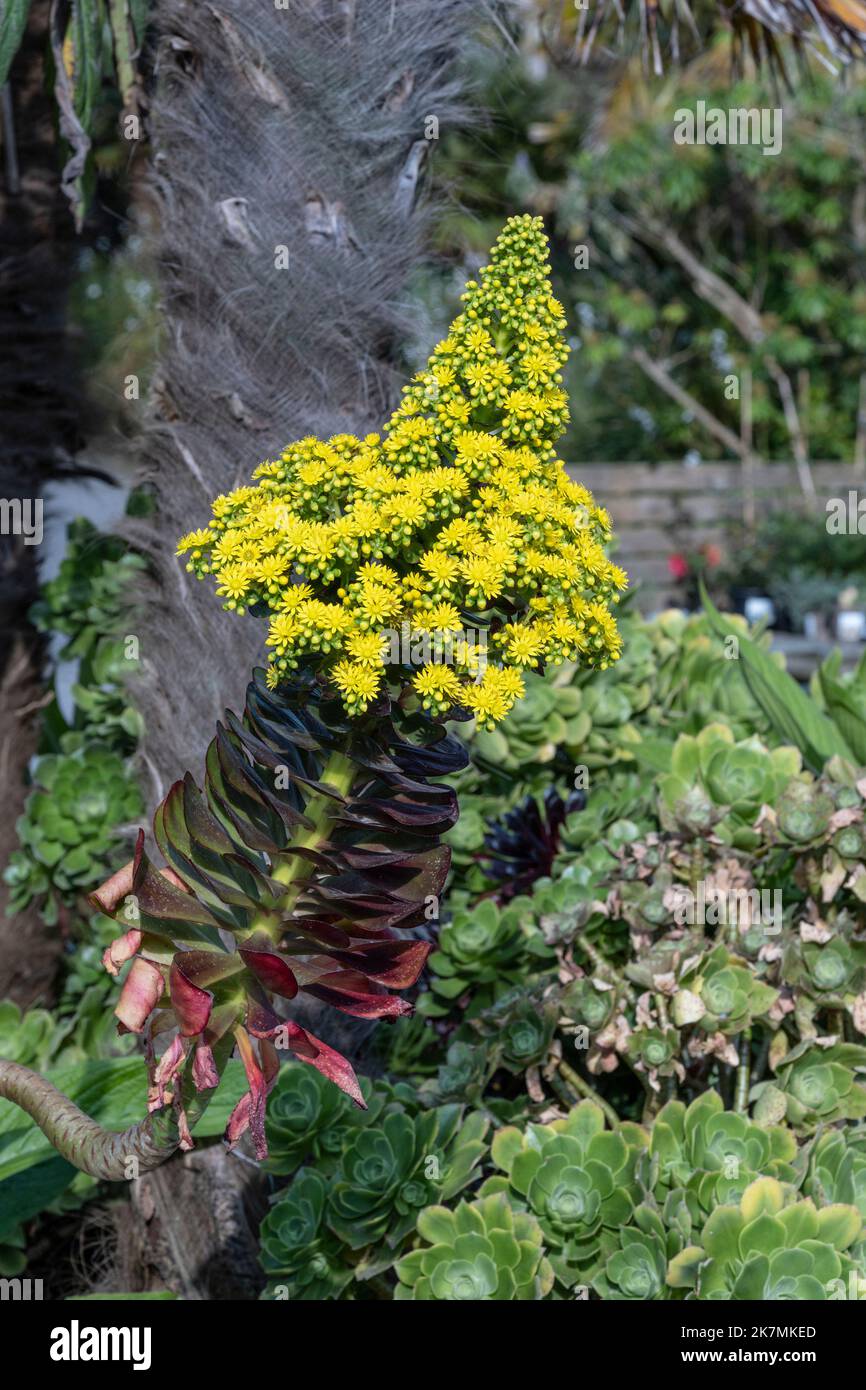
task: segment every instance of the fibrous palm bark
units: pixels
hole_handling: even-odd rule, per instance
[[[222,708],[239,702],[262,635],[238,628],[213,596],[188,583],[173,552],[177,535],[202,521],[213,494],[235,488],[257,462],[306,434],[365,433],[386,415],[397,393],[392,350],[405,325],[407,280],[421,254],[429,209],[420,196],[426,160],[440,130],[465,115],[454,64],[487,4],[481,0],[300,0],[284,8],[225,0],[210,5],[164,0],[155,9],[160,37],[152,125],[162,218],[159,248],[165,321],[164,346],[143,451],[144,468],[156,492],[156,514],[131,537],[151,554],[154,572],[140,623],[143,678],[136,697],[147,722],[143,746],[151,801],[159,799],[180,768],[196,763]]]
[[[138,624],[143,676],[134,695],[147,725],[142,747],[150,801],[155,804],[185,767],[196,767],[225,706],[238,708],[262,638],[256,624],[235,623],[205,587],[191,584],[173,552],[178,535],[205,519],[213,494],[235,488],[257,463],[304,434],[364,433],[384,418],[398,393],[393,350],[404,328],[407,281],[423,247],[429,209],[421,195],[426,161],[438,132],[465,115],[457,65],[487,0],[296,0],[284,7],[220,0],[215,5],[162,0],[155,6],[156,86],[152,96],[153,167],[162,211],[158,246],[164,319],[163,349],[142,438],[142,473],[154,490],[155,511],[128,533],[153,561]],[[190,1297],[243,1297],[254,1291],[256,1275],[243,1211],[256,1175],[225,1158],[208,1164],[192,1153],[143,1178],[133,1191],[133,1239],[125,1218],[121,1246],[136,1252],[120,1279],[127,1288],[167,1283]],[[223,1243],[227,1204],[239,1234],[229,1250]],[[188,1201],[190,1168],[198,1164],[196,1203]],[[201,1252],[191,1271],[184,1249]]]

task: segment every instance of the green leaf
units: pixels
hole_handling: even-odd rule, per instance
[[[56,1155],[33,1166],[0,1183],[0,1242],[5,1241],[17,1226],[35,1216],[63,1193],[75,1177],[77,1170],[61,1156]]]
[[[73,6],[72,22],[70,27],[73,47],[73,64],[72,85],[75,109],[84,130],[89,136],[92,132],[94,112],[100,95],[101,85],[102,22],[103,17],[101,0],[76,0]]]
[[[129,7],[125,0],[109,0],[109,10],[119,90],[125,107],[130,106],[133,96],[135,81],[135,70],[132,62],[130,42],[131,19]]]
[[[839,729],[815,704],[791,676],[777,667],[766,653],[717,610],[701,584],[701,599],[711,625],[720,638],[736,638],[742,673],[751,693],[784,741],[797,747],[812,768],[819,772],[830,758],[836,754],[852,762],[852,752]]]
[[[838,1250],[844,1250],[856,1240],[862,1232],[863,1220],[857,1207],[836,1203],[818,1210],[818,1219],[819,1239],[832,1245]]]
[[[856,699],[853,693],[854,687],[846,687],[834,680],[827,670],[826,663],[819,668],[820,687],[830,715],[853,752],[858,764],[866,766],[866,701]]]
[[[4,0],[2,15],[0,19],[0,86],[5,85],[11,64],[19,47],[25,31],[30,5],[29,0]]]

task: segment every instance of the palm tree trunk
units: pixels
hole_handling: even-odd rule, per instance
[[[405,328],[408,279],[422,254],[430,208],[419,195],[435,128],[464,117],[454,65],[486,3],[478,0],[293,0],[285,9],[235,0],[207,4],[159,0],[154,18],[159,34],[150,130],[161,222],[158,250],[164,311],[164,344],[141,447],[142,476],[154,490],[155,512],[128,532],[153,560],[138,625],[143,676],[134,697],[146,720],[142,751],[149,798],[155,803],[187,766],[198,772],[215,716],[241,704],[251,665],[262,655],[257,623],[224,613],[207,587],[189,582],[173,551],[178,535],[206,521],[211,497],[240,485],[258,463],[305,434],[365,433],[379,426],[400,392],[393,350]],[[132,1207],[119,1217],[125,1288],[169,1286],[189,1298],[238,1297],[256,1288],[255,1240],[248,1213],[262,1195],[255,1170],[215,1149],[175,1157],[134,1186]],[[350,1037],[319,1028],[342,1051],[354,1052]]]

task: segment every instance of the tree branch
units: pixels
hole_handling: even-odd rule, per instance
[[[676,382],[662,363],[654,361],[641,347],[633,347],[630,356],[649,378],[685,410],[689,411],[720,443],[738,458],[745,460],[749,452],[739,437],[719,420],[693,396]]]

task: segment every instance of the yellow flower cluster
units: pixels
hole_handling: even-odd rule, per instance
[[[524,689],[520,672],[569,659],[602,669],[620,655],[620,638],[609,608],[627,584],[626,575],[604,554],[612,523],[587,490],[570,480],[553,447],[569,420],[561,373],[568,354],[563,311],[551,291],[542,220],[526,216],[509,219],[492,251],[490,262],[465,289],[463,310],[380,434],[301,440],[255,470],[256,484],[215,499],[210,525],[185,536],[178,547],[196,576],[212,575],[228,609],[269,614],[270,683],[311,664],[336,685],[350,714],[365,710],[385,681],[412,684],[425,709],[440,714],[459,706],[487,727],[503,718]]]

